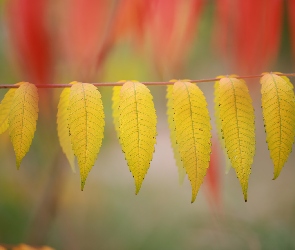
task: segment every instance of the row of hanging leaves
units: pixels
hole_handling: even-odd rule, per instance
[[[194,202],[208,168],[211,150],[211,129],[210,118],[205,97],[199,87],[188,80],[172,80],[173,85],[167,85],[167,111],[171,142],[178,169],[180,183],[187,174],[192,190],[191,202]],[[89,83],[72,82],[70,88],[64,88],[60,96],[57,117],[57,129],[61,147],[74,171],[75,171],[75,156],[79,166],[81,179],[81,189],[83,190],[87,176],[95,162],[102,143],[105,125],[103,107],[100,93],[96,87]],[[157,119],[152,96],[148,88],[143,84],[136,81],[121,81],[122,86],[114,86],[113,91],[113,115],[116,132],[128,165],[134,178],[137,195],[140,189],[151,162],[155,148],[157,134],[156,129]],[[231,166],[235,171],[240,182],[245,201],[247,201],[248,182],[255,151],[255,137],[254,110],[249,92],[245,80],[237,79],[234,74],[228,77],[220,76],[220,80],[215,82],[215,114],[219,138]],[[278,177],[291,151],[295,135],[295,101],[293,86],[288,78],[284,76],[279,76],[274,73],[264,73],[261,78],[262,108],[268,146],[274,166],[274,179]],[[34,84],[23,82],[18,83],[19,87],[10,89],[4,97],[0,105],[0,134],[8,129],[15,153],[17,169],[23,158],[29,150],[36,128],[36,122],[38,118],[38,90]]]

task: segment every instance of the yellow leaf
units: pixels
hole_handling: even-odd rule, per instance
[[[16,90],[14,95],[10,111],[8,116],[9,132],[10,137],[12,142],[16,157],[16,165],[18,169],[23,158],[29,150],[36,128],[36,122],[38,118],[38,92],[36,86],[30,83],[23,82],[25,83],[20,83],[20,87]]]
[[[122,86],[114,86],[113,88],[112,101],[113,121],[117,135],[118,138],[120,138],[119,133],[119,109],[120,93]],[[122,83],[127,82],[124,80],[122,80],[117,83]]]
[[[224,139],[222,134],[221,123],[220,115],[219,100],[219,80],[217,81],[215,81],[214,88],[214,100],[215,106],[214,104],[215,114],[215,121],[217,129],[218,138],[220,142],[222,149],[225,155],[226,165],[226,171],[225,169],[226,174],[230,171],[231,165],[226,152],[225,144]],[[226,77],[221,75],[222,76],[220,76],[215,77],[220,79]]]
[[[74,85],[71,87],[69,99],[69,128],[73,151],[77,158],[80,170],[81,180],[81,190],[83,190],[87,176],[95,162],[101,146],[102,142],[105,124],[103,106],[100,93],[94,85],[86,83],[79,83],[72,84]]]
[[[14,247],[13,246],[11,250],[54,250],[53,248],[46,246],[39,247],[35,247],[24,244],[20,244],[18,245]],[[0,249],[1,250],[1,247]]]
[[[24,244],[20,244],[12,248],[12,250],[36,250],[36,248],[34,247],[29,246],[29,245]]]
[[[182,163],[181,158],[179,152],[179,148],[177,142],[176,144],[175,124],[173,116],[174,113],[173,108],[173,94],[172,96],[173,90],[173,85],[168,85],[167,88],[167,92],[166,96],[167,100],[167,111],[168,121],[170,132],[170,138],[171,144],[176,162],[178,169],[179,183],[182,184],[184,180],[186,173]],[[172,80],[173,81],[175,82],[176,81]]]
[[[113,87],[112,104],[113,116],[113,120],[115,127],[115,129],[117,133],[117,137],[119,138],[119,109],[120,93],[122,86],[115,86]]]
[[[295,130],[295,99],[293,90],[293,86],[288,78],[275,75],[276,74],[267,73],[262,77],[260,81],[262,85],[261,91],[262,95],[262,109],[266,133],[267,135],[266,140],[270,151],[270,155],[274,165],[274,180],[278,177],[283,167],[289,156],[294,142]]]
[[[5,95],[3,99],[0,104],[0,134],[4,133],[8,128],[9,124],[8,123],[8,117],[11,107],[13,100],[15,94],[16,88],[11,88]],[[18,85],[20,84],[15,84]]]
[[[223,135],[228,156],[240,182],[244,196],[244,200],[247,201],[248,182],[255,151],[255,136],[254,113],[252,102],[248,89],[244,81],[236,78],[221,78],[219,85],[219,108],[221,124],[222,134]]]
[[[195,85],[189,82],[177,81],[173,87],[173,104],[176,140],[177,141],[180,154],[183,164],[191,184],[192,190],[192,197],[191,202],[194,202],[196,196],[206,174],[209,164],[211,149],[211,127],[209,114],[206,100],[201,90]]]
[[[119,126],[120,142],[130,170],[134,178],[136,189],[136,194],[139,192],[144,178],[149,168],[152,158],[156,141],[156,126],[157,120],[156,113],[153,102],[153,98],[148,88],[144,85],[138,82],[127,81],[122,87],[120,92],[119,111]]]
[[[75,158],[74,153],[72,149],[72,146],[69,131],[69,112],[68,110],[69,104],[70,88],[64,88],[60,96],[60,99],[58,104],[57,121],[57,128],[59,140],[61,146],[63,151],[67,158],[70,164],[72,171],[75,172]],[[73,84],[77,82],[75,82],[70,83]]]

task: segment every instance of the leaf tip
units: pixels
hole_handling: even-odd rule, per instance
[[[283,167],[283,165],[279,166],[275,166],[274,171],[273,179],[271,180],[274,180],[278,178],[280,174]]]
[[[85,190],[84,189],[85,184],[85,180],[81,180],[81,191]]]
[[[139,192],[141,188],[141,182],[139,183],[136,182],[135,185],[136,187],[135,194],[136,196]]]
[[[244,193],[244,200],[246,203],[248,199],[247,198],[247,189]]]
[[[20,169],[21,161],[22,163],[22,158],[18,157],[16,157],[16,167],[18,171]]]
[[[195,202],[197,194],[192,193],[194,194],[192,194],[191,204]]]

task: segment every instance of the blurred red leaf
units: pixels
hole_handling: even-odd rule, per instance
[[[215,45],[223,57],[230,62],[233,71],[240,74],[250,74],[259,71],[265,70],[275,58],[278,52],[281,33],[283,0],[260,0],[262,1],[250,0],[246,1],[242,0],[217,0],[215,23],[216,23],[213,38]]]
[[[150,39],[154,61],[160,71],[167,69],[171,72],[179,71],[181,67],[194,38],[199,17],[200,16],[204,1],[202,0],[190,0],[186,1],[172,0],[149,0],[150,6],[148,16],[147,29]]]
[[[205,182],[208,188],[208,197],[209,203],[216,205],[214,206],[220,209],[221,205],[221,193],[220,172],[219,167],[220,169],[220,164],[218,150],[218,141],[216,137],[213,137],[212,142],[212,153],[211,153],[209,166],[206,177],[205,178]]]
[[[295,58],[295,0],[290,0],[286,3],[288,3],[288,12],[289,24],[291,36],[291,41],[292,45],[293,55]]]
[[[53,54],[50,33],[46,22],[48,6],[50,1],[46,0],[30,1],[32,0],[11,0],[7,2],[7,16],[9,32],[14,51],[21,68],[22,72],[27,80],[32,82],[41,84],[50,82],[52,78],[53,68]]]
[[[150,1],[134,0],[119,0],[117,6],[116,11],[114,15],[114,23],[113,28],[111,34],[113,42],[120,40],[124,37],[129,36],[133,39],[135,39],[136,44],[139,45],[144,43],[143,38],[144,40],[145,25],[148,20],[148,16],[150,5]]]
[[[59,14],[61,19],[60,26],[61,46],[60,50],[63,55],[68,70],[75,79],[87,78],[87,79],[91,78],[95,74],[97,62],[97,58],[104,48],[104,42],[108,33],[107,29],[112,6],[110,1],[98,0],[66,0],[62,2],[60,7],[61,11]]]
[[[47,22],[49,18],[48,12],[50,3],[50,0],[40,0],[36,1],[26,0],[12,0],[7,2],[6,16],[8,24],[8,30],[15,58],[17,63],[20,67],[22,75],[22,81],[28,81],[34,84],[47,84],[52,83],[54,75],[54,61],[53,40],[50,32],[50,28]],[[41,109],[44,109],[42,113],[43,116],[49,118],[50,110],[51,92],[39,90],[40,104]]]

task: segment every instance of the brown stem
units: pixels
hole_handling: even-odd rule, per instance
[[[36,84],[35,86],[38,88],[65,88],[70,87],[73,85],[65,84]],[[120,86],[124,84],[124,82],[102,82],[98,83],[91,83],[95,86]],[[147,85],[159,86],[164,85],[172,85],[175,83],[173,82],[167,81],[169,82],[141,82],[142,84]],[[220,78],[209,78],[209,79],[189,80],[190,82],[197,83],[208,82],[212,82],[220,80]],[[259,78],[263,76],[262,74],[260,75],[238,76],[234,78],[240,79]],[[3,88],[3,89],[8,88],[17,88],[20,86],[18,85],[4,84],[0,85],[0,89]],[[291,77],[295,77],[295,73],[278,73],[275,75]]]

